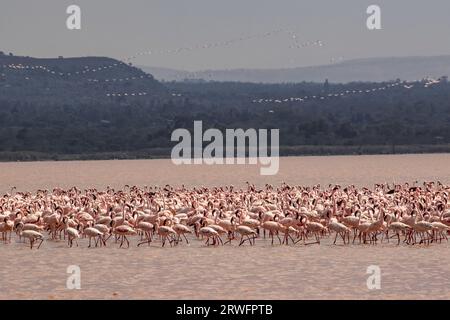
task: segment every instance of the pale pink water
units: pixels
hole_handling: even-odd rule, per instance
[[[0,244],[0,299],[65,299],[132,299],[167,299],[315,299],[361,299],[382,298],[419,299],[423,298],[450,299],[450,246],[446,243],[411,247],[388,244],[377,245],[333,246],[327,238],[321,245],[271,246],[269,242],[258,240],[256,246],[237,247],[236,242],[231,246],[211,248],[192,238],[189,247],[185,244],[172,248],[161,248],[158,242],[138,248],[134,238],[129,249],[119,249],[111,240],[106,248],[87,248],[86,240],[82,239],[78,248],[67,248],[66,243],[45,241],[40,250],[31,250],[22,243]],[[450,183],[450,155],[404,155],[400,156],[357,156],[282,158],[278,176],[260,176],[258,166],[175,166],[168,160],[7,163],[0,163],[0,193],[8,192],[12,184],[20,190],[74,186],[103,188],[108,185],[119,188],[125,185],[163,185],[167,183],[175,185],[216,185],[233,184],[240,187],[249,181],[259,184],[285,182],[304,185],[335,183],[365,185],[369,186],[377,182],[408,182],[439,179],[442,183]],[[68,265],[78,265],[81,269],[81,290],[66,289]],[[381,290],[368,290],[366,283],[369,275],[365,273],[371,264],[381,267]]]
[[[94,161],[40,162],[8,163],[0,163],[0,193],[9,192],[11,186],[16,186],[20,190],[34,191],[39,188],[70,187],[75,185],[81,188],[86,187],[104,188],[109,185],[116,188],[122,188],[125,184],[142,186],[147,185],[163,185],[167,184],[192,186],[197,185],[215,186],[232,184],[236,186],[244,186],[247,180],[262,187],[266,183],[279,184],[284,181],[288,183],[299,185],[327,184],[331,183],[352,184],[371,187],[373,183],[388,182],[409,182],[440,179],[442,183],[450,181],[450,154],[436,154],[432,155],[400,155],[305,157],[289,157],[280,159],[280,166],[278,174],[271,176],[264,176],[260,175],[259,165],[184,165],[176,166],[169,160],[128,160]]]

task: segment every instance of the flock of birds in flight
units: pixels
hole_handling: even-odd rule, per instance
[[[178,54],[189,51],[231,46],[236,43],[257,39],[265,38],[280,34],[287,34],[294,41],[288,48],[302,48],[314,46],[323,47],[323,41],[319,40],[303,42],[299,42],[299,38],[294,31],[285,29],[278,29],[269,32],[261,33],[248,36],[242,36],[234,39],[190,46],[173,49],[157,50],[150,50],[139,52],[109,65],[95,66],[86,66],[80,70],[69,72],[62,72],[53,70],[47,66],[41,65],[5,64],[0,65],[4,69],[27,71],[43,71],[53,75],[68,78],[75,76],[85,75],[90,73],[94,74],[122,66],[129,66],[133,60],[141,56],[148,55],[159,55]],[[406,82],[396,82],[384,85],[378,87],[366,88],[362,90],[346,90],[341,92],[313,95],[307,95],[300,97],[286,97],[282,98],[278,97],[253,99],[252,103],[265,104],[269,103],[272,104],[291,103],[295,102],[302,103],[314,99],[321,100],[358,94],[374,93],[395,87],[400,87],[408,90],[421,85],[426,88],[431,86],[440,82],[440,79],[425,78],[421,80]],[[86,81],[93,84],[98,83],[119,83],[129,81],[134,81],[152,78],[152,75],[144,74],[144,75],[119,78],[107,78],[103,79],[89,78]],[[136,97],[150,94],[144,90],[139,92],[108,92],[104,95],[109,98],[120,97]],[[331,63],[343,61],[343,57],[331,58]],[[173,92],[171,97],[180,97],[184,94]],[[3,72],[0,76],[4,77],[6,76]],[[28,76],[24,80],[31,80]],[[197,73],[191,72],[195,75]]]
[[[85,66],[83,69],[71,72],[63,72],[53,70],[47,66],[43,65],[4,64],[0,66],[5,69],[25,71],[43,71],[53,75],[68,78],[83,75],[90,73],[96,73],[118,67],[130,65],[133,60],[139,57],[147,55],[158,55],[179,54],[184,52],[231,46],[236,43],[257,39],[265,38],[282,33],[288,34],[293,40],[294,43],[289,48],[303,48],[313,46],[324,46],[321,40],[301,42],[298,41],[298,37],[294,31],[283,29],[279,29],[271,31],[247,36],[242,36],[234,39],[184,47],[180,47],[175,49],[151,50],[143,51],[122,59],[122,61],[111,63],[110,65],[94,66]],[[114,78],[98,79],[88,77],[87,82],[94,83],[117,83],[121,82],[152,78],[149,74],[136,77]],[[142,92],[123,92],[105,93],[105,96],[110,97],[144,96],[149,93],[144,91]],[[175,97],[179,97],[183,94],[177,93],[170,94]],[[24,80],[31,80],[28,76]],[[5,73],[0,76],[6,77]],[[194,71],[192,74],[196,74]]]
[[[348,90],[320,95],[307,95],[300,97],[292,97],[282,98],[278,97],[274,98],[267,98],[253,99],[252,103],[273,103],[278,104],[282,103],[303,102],[314,99],[321,100],[358,94],[372,93],[386,90],[390,88],[399,87],[409,90],[417,86],[423,86],[425,89],[441,82],[441,79],[425,78],[420,80],[406,82],[404,81],[391,83],[376,87],[368,88],[360,90]],[[115,63],[113,65],[90,69],[86,66],[85,70],[68,73],[55,72],[45,66],[32,66],[17,64],[19,65],[8,64],[10,65],[2,65],[3,68],[7,68],[21,70],[42,70],[52,74],[56,74],[62,76],[67,76],[83,74],[90,72],[97,72],[121,65],[122,64]],[[151,75],[143,75],[139,76],[120,78],[92,79],[92,78],[87,79],[87,82],[97,83],[101,82],[108,83],[115,83],[143,79],[151,79]],[[143,91],[141,92],[127,92],[105,93],[107,97],[146,96],[148,92]],[[171,96],[176,97],[181,97],[182,93],[171,93]],[[26,77],[27,81],[30,78]],[[126,65],[124,62],[122,65]]]
[[[65,72],[55,71],[44,65],[33,65],[11,64],[6,64],[0,65],[1,67],[19,70],[42,70],[56,76],[67,77],[99,72],[114,68],[121,66],[127,66],[135,59],[141,56],[150,55],[160,55],[177,54],[189,51],[200,50],[222,47],[227,47],[239,42],[244,42],[255,39],[266,38],[281,33],[285,33],[291,36],[294,42],[289,48],[303,48],[313,46],[323,46],[323,42],[319,40],[314,41],[298,42],[298,37],[294,31],[279,29],[268,32],[245,36],[229,40],[202,44],[185,47],[181,47],[173,49],[166,49],[142,51],[128,57],[123,58],[122,61],[115,62],[108,65],[96,66],[86,66],[81,70],[70,72]],[[107,80],[93,79],[87,79],[93,82],[98,82],[105,81]],[[109,81],[113,81],[112,79],[108,79]]]
[[[347,90],[340,92],[330,93],[322,95],[307,95],[300,97],[276,98],[269,98],[253,99],[252,102],[255,103],[277,103],[275,104],[298,102],[303,102],[314,99],[323,100],[338,97],[342,97],[350,95],[359,94],[365,94],[377,92],[386,90],[392,88],[398,87],[403,88],[408,90],[413,88],[416,86],[422,86],[425,88],[438,84],[443,80],[441,79],[426,78],[424,79],[410,82],[406,82],[402,81],[398,82],[390,83],[382,86],[360,90]]]
[[[118,190],[109,187],[105,190],[89,189],[81,190],[75,187],[68,189],[39,190],[34,193],[12,191],[0,198],[0,232],[4,243],[11,243],[13,233],[18,243],[27,243],[31,249],[40,248],[44,240],[54,242],[67,241],[67,247],[79,246],[78,239],[85,238],[89,247],[117,246],[128,249],[132,238],[138,246],[155,244],[175,246],[188,245],[193,241],[203,241],[205,246],[238,245],[254,245],[258,242],[274,245],[319,244],[328,238],[334,243],[369,245],[392,242],[396,245],[428,245],[448,240],[447,234],[450,230],[450,186],[437,182],[426,182],[421,185],[411,185],[407,184],[376,184],[373,189],[348,186],[344,188],[339,185],[324,187],[317,185],[311,187],[291,186],[284,183],[276,188],[268,184],[261,190],[248,183],[246,188],[237,189],[232,186],[208,188],[203,187],[188,189],[184,187],[147,187],[127,186]]]

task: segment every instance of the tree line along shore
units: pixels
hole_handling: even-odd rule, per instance
[[[326,156],[349,155],[378,155],[401,154],[417,154],[450,153],[450,144],[444,145],[410,145],[390,146],[386,145],[382,146],[304,146],[280,147],[280,157],[301,156]],[[118,160],[141,159],[166,159],[170,158],[171,148],[159,148],[157,149],[144,150],[135,152],[114,152],[98,153],[76,154],[57,154],[34,152],[0,152],[0,162],[17,162],[40,161],[66,161],[89,160]]]

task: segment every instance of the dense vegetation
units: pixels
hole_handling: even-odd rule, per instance
[[[122,63],[114,67],[106,67],[119,62],[108,58],[39,59],[0,55],[0,158],[8,160],[21,159],[61,158],[140,157],[168,155],[173,144],[170,140],[171,132],[177,128],[193,129],[193,120],[203,120],[204,130],[210,127],[221,129],[230,128],[280,128],[280,142],[283,154],[322,153],[357,153],[443,151],[450,151],[450,83],[444,82],[425,88],[420,84],[409,90],[399,86],[382,91],[312,101],[262,104],[252,103],[252,99],[296,97],[381,87],[380,83],[325,84],[321,83],[275,84],[259,84],[224,82],[172,82],[160,83],[139,69]],[[127,93],[147,92],[146,96],[107,96],[106,93]],[[40,69],[16,68],[20,65],[42,65],[56,73]],[[76,74],[78,70],[92,70],[94,66],[106,69]],[[114,82],[110,79],[125,79]]]

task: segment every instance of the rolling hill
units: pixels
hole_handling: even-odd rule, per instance
[[[398,79],[411,81],[421,79],[427,76],[437,78],[450,75],[450,56],[431,56],[429,57],[398,57],[355,59],[333,64],[307,67],[303,67],[287,69],[241,69],[219,70],[208,70],[195,72],[191,72],[157,67],[140,67],[144,70],[154,75],[155,79],[169,81],[178,81],[198,79],[218,81],[233,81],[259,83],[296,83],[305,81],[308,82],[324,82],[327,78],[330,82],[337,83],[345,83],[357,81],[370,82],[380,82]]]
[[[166,89],[150,75],[137,68],[114,59],[103,57],[55,58],[38,58],[4,55],[0,54],[0,97],[25,101],[58,101],[66,103],[75,102],[81,102],[90,100],[97,101],[104,101],[108,94],[116,93],[123,94],[128,93],[145,94],[152,97],[167,94]]]
[[[202,120],[204,129],[215,128],[223,131],[228,128],[280,129],[280,151],[282,155],[411,152],[450,152],[450,83],[444,79],[431,85],[424,81],[411,84],[396,82],[355,82],[343,84],[316,82],[304,82],[292,84],[265,84],[203,81],[191,82],[160,82],[142,70],[110,58],[96,57],[41,59],[0,55],[0,160],[84,159],[168,157],[175,142],[171,141],[172,131],[181,128],[192,130],[194,121]]]

